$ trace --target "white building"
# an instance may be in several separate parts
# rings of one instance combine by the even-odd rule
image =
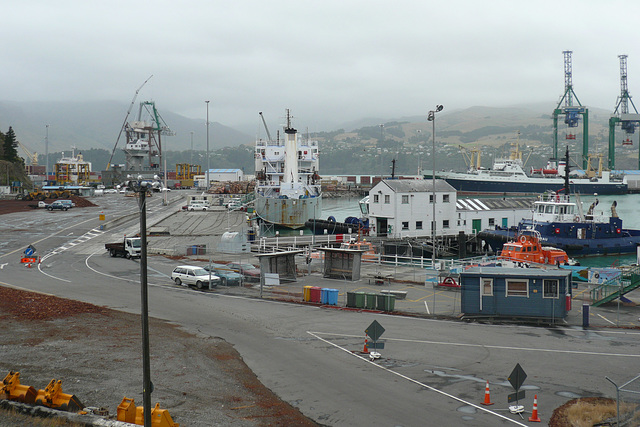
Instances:
[[[428,237],[432,236],[433,198],[433,180],[403,180],[393,179],[380,181],[369,193],[369,218],[372,235],[398,238],[413,237]],[[487,228],[492,228],[497,225],[505,227],[517,225],[519,221],[530,213],[533,199],[522,198],[466,199],[458,199],[456,190],[444,180],[435,180],[435,187],[435,232],[437,236],[453,236],[462,231],[466,234],[474,234]]]
[[[400,237],[407,237],[430,236],[432,231],[431,226],[433,206],[433,184],[431,180],[404,180],[392,179],[381,181],[372,188],[369,193],[369,213],[371,233],[377,236]],[[444,180],[435,180],[436,235],[458,234],[457,228],[453,228],[456,223],[456,190]]]
[[[244,180],[244,172],[240,169],[209,169],[209,185],[214,182],[239,181]],[[194,176],[194,180],[199,188],[207,187],[206,182],[206,170],[203,174]]]

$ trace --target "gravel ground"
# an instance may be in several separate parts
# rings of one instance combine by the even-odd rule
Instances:
[[[142,370],[140,317],[57,297],[0,287],[0,379],[10,371],[20,371],[21,383],[43,389],[52,378],[62,380],[62,392],[75,395],[85,406],[104,407],[114,416],[123,397],[134,398],[137,406],[142,406]],[[151,375],[154,386],[152,406],[159,401],[161,409],[168,409],[173,421],[183,426],[317,426],[295,408],[281,400],[261,384],[232,346],[220,338],[198,337],[189,334],[166,322],[150,318],[151,364]],[[0,414],[0,425],[4,425]]]

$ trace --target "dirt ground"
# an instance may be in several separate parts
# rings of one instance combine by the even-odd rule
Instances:
[[[5,200],[0,200],[0,215],[17,212],[26,212],[31,211],[37,207],[38,201],[28,201],[4,199]],[[73,201],[77,207],[92,207],[97,206],[90,201],[80,196],[70,196],[69,199]],[[52,203],[56,199],[47,199],[43,201],[48,204]]]
[[[134,398],[137,406],[142,406],[142,378],[141,329],[139,316],[129,314],[70,300],[8,288],[0,286],[0,379],[11,371],[19,371],[22,384],[42,389],[54,378],[62,381],[62,392],[75,395],[85,406],[108,408],[110,414],[115,415],[123,397]],[[154,387],[152,406],[159,401],[161,409],[168,409],[173,421],[183,426],[317,426],[295,408],[284,402],[262,385],[232,346],[220,338],[204,338],[191,335],[166,322],[150,318],[151,376]]]

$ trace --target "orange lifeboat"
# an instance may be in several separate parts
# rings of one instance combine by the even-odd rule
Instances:
[[[497,259],[503,260],[507,260],[515,262],[534,263],[552,265],[562,265],[571,263],[568,257],[564,250],[552,247],[544,247],[541,245],[539,235],[526,233],[517,236],[515,241],[505,243]]]

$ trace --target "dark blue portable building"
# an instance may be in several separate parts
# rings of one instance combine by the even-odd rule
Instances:
[[[562,269],[514,268],[497,267],[471,267],[460,274],[461,296],[461,310],[464,315],[470,316],[540,318],[548,319],[565,318],[571,308],[571,271]]]

